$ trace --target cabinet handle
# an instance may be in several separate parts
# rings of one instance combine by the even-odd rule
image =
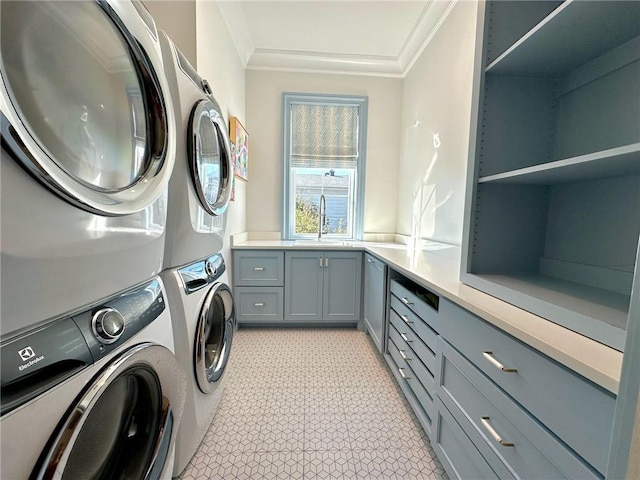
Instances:
[[[491,351],[485,351],[484,350],[483,355],[487,361],[488,361],[494,366],[502,371],[506,373],[517,373],[518,370],[515,368],[508,368],[506,367],[493,357],[493,352]]]
[[[265,306],[265,303],[263,302],[257,302],[253,304],[255,305],[253,306],[260,307]]]
[[[400,367],[399,369],[398,367],[399,372],[401,376],[404,380],[408,380],[412,378],[408,376],[404,373],[404,369]]]
[[[372,260],[368,258],[367,261],[369,263],[373,263],[373,261]]]
[[[406,351],[404,350],[399,350],[400,356],[406,361],[411,361],[412,359],[407,357],[404,352]]]
[[[400,315],[401,319],[403,320],[405,324],[409,325],[415,323],[412,321],[410,321],[406,315]]]
[[[319,259],[319,267],[322,268],[323,266],[323,259],[321,256]]]
[[[405,305],[413,305],[414,303],[409,301],[406,297],[402,297],[401,300]]]
[[[408,343],[412,343],[413,341],[414,340],[410,340],[407,336],[406,333],[402,333],[400,334],[403,340]]]
[[[254,271],[264,271],[264,267],[254,267]]]
[[[502,446],[507,447],[515,447],[514,443],[508,442],[502,439],[502,438],[491,425],[489,422],[490,418],[485,416],[481,418],[481,422],[483,426],[491,436],[494,440]]]
[[[326,269],[328,266],[328,259],[329,261],[328,257],[325,257],[325,265],[324,265]]]

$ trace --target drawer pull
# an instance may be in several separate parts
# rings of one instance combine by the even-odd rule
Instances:
[[[506,367],[493,357],[493,352],[491,351],[485,351],[484,350],[483,355],[487,361],[488,361],[494,366],[502,371],[506,373],[517,373],[518,370],[515,368],[508,368]]]
[[[263,302],[258,302],[254,303],[254,306],[258,307],[262,307],[265,306],[265,303]]]
[[[368,258],[367,261],[369,263],[373,263],[373,261],[372,260]]]
[[[405,305],[414,305],[414,303],[409,301],[409,299],[405,297],[402,297],[401,300]]]
[[[399,369],[398,367],[399,372],[401,376],[404,380],[408,380],[412,378],[408,376],[404,373],[404,369],[400,367]]]
[[[254,267],[254,271],[264,271],[264,267]]]
[[[406,351],[404,350],[399,350],[399,353],[402,358],[406,361],[411,361],[412,359],[406,356],[404,352]]]
[[[502,438],[491,425],[489,422],[490,417],[482,417],[481,422],[484,427],[494,440],[502,446],[507,447],[514,447],[515,445],[502,439]]]
[[[403,320],[405,324],[409,325],[414,323],[413,321],[409,320],[407,316],[405,315],[400,315],[401,319]]]
[[[401,337],[404,341],[408,343],[412,343],[413,341],[414,340],[410,340],[407,336],[406,333],[400,333]]]

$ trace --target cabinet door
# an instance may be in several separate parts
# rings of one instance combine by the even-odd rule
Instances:
[[[384,286],[386,265],[368,254],[365,257],[364,320],[366,328],[380,352],[383,352],[384,326]]]
[[[324,257],[322,252],[296,251],[287,251],[285,257],[285,296],[284,317],[285,321],[309,322],[322,320],[322,284],[324,265]]]
[[[362,252],[338,252],[324,251],[323,306],[323,321],[351,321],[356,322],[360,320],[361,304]]]

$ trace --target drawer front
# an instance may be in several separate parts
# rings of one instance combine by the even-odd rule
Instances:
[[[234,251],[234,284],[238,286],[284,286],[284,252],[280,251]]]
[[[236,287],[234,290],[234,297],[236,308],[236,318],[239,323],[256,322],[281,322],[283,319],[283,287]]]
[[[603,474],[606,470],[615,403],[614,396],[470,313],[443,299],[440,303],[442,336],[476,366],[593,466]],[[503,371],[495,365],[496,361],[508,369],[518,370],[511,373]]]
[[[404,322],[414,330],[422,339],[427,345],[433,345],[437,338],[438,332],[431,327],[430,324],[421,317],[415,313],[407,306],[399,300],[396,296],[392,295],[390,299],[390,303],[392,308]]]
[[[404,392],[408,388],[417,400],[424,416],[421,420],[426,421],[425,429],[431,437],[434,414],[436,414],[433,397],[426,391],[411,369],[408,363],[404,361],[397,346],[391,341],[389,341],[388,349],[391,360],[387,362],[394,372],[396,378]]]
[[[389,337],[395,344],[399,351],[400,356],[403,358],[423,385],[425,389],[433,394],[436,390],[436,384],[433,371],[432,372],[424,365],[411,347],[412,344],[405,341],[393,325],[389,327]]]
[[[445,406],[436,398],[437,417],[434,422],[435,428],[435,437],[434,448],[450,478],[455,479],[497,479],[498,477],[455,420]]]
[[[401,284],[395,280],[391,280],[390,285],[390,290],[400,303],[405,305],[421,318],[433,329],[438,332],[439,330],[439,326],[438,311]]]
[[[594,472],[564,446],[538,423],[449,345],[444,342],[441,347],[442,359],[441,390],[439,394],[443,403],[453,412],[460,408],[468,421],[460,424],[476,431],[467,431],[469,438],[482,438],[476,446],[481,452],[491,449],[495,455],[484,455],[493,466],[491,458],[495,458],[494,462],[502,462],[520,478],[579,478],[584,479],[597,478]]]
[[[438,345],[437,334],[430,329],[429,342],[423,342],[424,336],[420,337],[413,329],[414,326],[418,326],[421,321],[415,317],[411,317],[413,323],[408,323],[402,320],[395,310],[391,308],[390,313],[390,322],[396,329],[398,333],[406,338],[405,342],[407,342],[417,355],[432,372],[435,372],[437,367],[436,354],[436,350]],[[421,324],[427,329],[426,325]],[[410,318],[406,316],[404,318]]]

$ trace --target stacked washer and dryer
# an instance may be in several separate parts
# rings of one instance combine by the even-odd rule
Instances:
[[[160,31],[160,36],[166,76],[171,90],[176,120],[177,138],[176,161],[169,185],[169,207],[167,219],[167,233],[162,278],[166,286],[173,324],[176,356],[187,373],[186,403],[176,444],[174,475],[178,475],[186,467],[202,440],[211,423],[219,405],[224,385],[224,372],[230,353],[235,324],[234,301],[228,282],[225,262],[221,252],[226,222],[226,212],[231,194],[233,170],[227,124],[207,82],[202,79],[167,35]]]
[[[146,9],[138,1],[98,0],[89,2],[7,1],[0,2],[0,109],[2,113],[1,193],[1,326],[0,478],[139,479],[168,478],[185,467],[215,413],[234,328],[233,299],[224,278],[224,261],[219,254],[232,175],[225,121],[206,86],[158,30]]]

